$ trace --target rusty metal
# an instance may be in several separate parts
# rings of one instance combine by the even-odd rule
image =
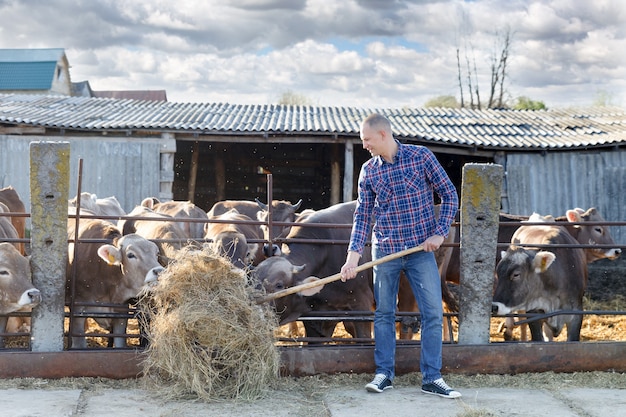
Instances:
[[[558,373],[599,371],[626,372],[626,342],[571,342],[549,343],[497,343],[485,345],[443,345],[443,374],[512,374],[534,372],[554,372]],[[142,354],[132,350],[75,350],[71,351],[43,353],[21,352],[3,352],[0,356],[0,378],[34,378],[101,377],[115,379],[135,378],[142,375]],[[326,346],[284,347],[279,348],[281,359],[281,375],[297,377],[324,374],[351,373],[375,373],[374,346]],[[400,344],[396,349],[396,373],[400,375],[419,371],[420,346]]]

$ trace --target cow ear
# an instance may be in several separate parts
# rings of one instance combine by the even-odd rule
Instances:
[[[106,244],[99,247],[97,252],[100,257],[101,258],[110,265],[121,265],[121,255],[120,250],[116,247],[112,245]]]
[[[300,291],[298,294],[304,296],[310,296],[314,295],[318,293],[322,290],[323,286],[324,285],[320,285],[315,287],[314,287]],[[319,278],[312,276],[310,276],[303,280],[301,284],[305,284],[319,280]]]
[[[581,220],[581,213],[577,210],[579,209],[575,209],[571,210],[567,210],[566,213],[567,220],[570,222],[580,222]]]
[[[546,251],[538,251],[533,261],[533,266],[536,273],[542,273],[546,271],[554,261],[556,259],[556,255],[554,253]]]

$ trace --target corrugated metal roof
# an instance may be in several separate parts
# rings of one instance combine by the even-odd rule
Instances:
[[[57,62],[64,56],[64,49],[60,48],[49,48],[47,49],[0,49],[0,91],[5,90],[50,90],[55,73]]]
[[[248,105],[221,103],[184,103],[98,98],[39,95],[0,94],[0,123],[23,124],[44,127],[83,130],[129,130],[148,129],[197,133],[205,135],[244,134],[268,135],[275,134],[316,135],[320,134],[358,136],[360,121],[373,111],[383,114],[391,120],[396,138],[487,149],[560,149],[605,146],[626,143],[626,109],[599,107],[580,109],[559,109],[544,111],[487,110],[433,108],[389,108],[385,109],[341,107],[270,105]]]

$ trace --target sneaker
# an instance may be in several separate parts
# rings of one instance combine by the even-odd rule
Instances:
[[[385,374],[376,374],[374,378],[371,382],[366,385],[366,391],[380,393],[387,389],[393,389],[392,382]]]
[[[424,393],[437,395],[444,398],[459,398],[463,395],[461,393],[450,388],[445,382],[442,378],[440,378],[430,383],[424,384],[423,383],[421,391]]]

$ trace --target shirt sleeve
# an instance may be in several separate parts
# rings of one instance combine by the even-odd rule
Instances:
[[[436,158],[432,151],[428,150],[426,160],[427,172],[434,190],[441,199],[441,203],[438,222],[435,232],[436,235],[447,237],[449,233],[450,226],[454,220],[457,213],[459,204],[457,191],[444,169]]]
[[[350,241],[348,248],[349,251],[353,251],[362,254],[369,232],[375,198],[375,195],[366,178],[367,164],[364,164],[361,168],[358,183],[358,195]]]

